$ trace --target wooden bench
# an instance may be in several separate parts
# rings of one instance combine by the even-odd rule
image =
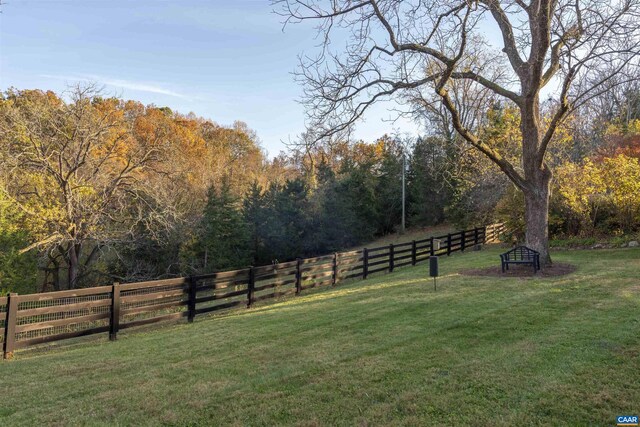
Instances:
[[[501,259],[501,265],[503,274],[508,269],[510,264],[524,264],[533,265],[534,273],[540,270],[540,256],[538,252],[525,246],[518,246],[511,250],[500,255]]]

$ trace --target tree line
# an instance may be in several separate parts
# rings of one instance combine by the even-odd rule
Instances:
[[[304,134],[273,160],[267,157],[256,134],[244,123],[222,126],[199,117],[104,95],[91,86],[74,88],[64,96],[40,90],[7,90],[0,100],[0,286],[3,291],[36,292],[210,272],[324,254],[349,248],[398,231],[401,222],[403,155],[406,159],[407,226],[420,227],[449,223],[462,228],[499,220],[507,222],[515,240],[524,240],[524,198],[497,166],[461,140],[442,111],[425,107],[415,118],[424,122],[425,133],[420,136],[382,136],[374,142],[354,141],[338,136],[309,144],[312,135]],[[640,226],[640,87],[632,82],[595,98],[556,133],[550,162],[555,171],[550,204],[550,233],[555,237],[632,233]],[[520,145],[520,116],[511,105],[495,103],[481,113],[479,132],[517,165]]]
[[[400,222],[402,154],[406,148],[400,140],[385,136],[373,143],[339,141],[310,153],[295,149],[269,160],[257,136],[244,122],[225,127],[191,114],[183,115],[170,109],[102,95],[94,86],[74,87],[60,96],[50,91],[8,89],[0,99],[0,285],[1,289],[25,292],[55,290],[207,272],[256,265],[344,249],[394,231]],[[441,222],[445,217],[439,214],[421,223]],[[415,164],[408,174],[417,173]]]

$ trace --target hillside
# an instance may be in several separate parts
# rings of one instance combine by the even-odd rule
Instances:
[[[637,413],[640,391],[636,378],[640,367],[640,288],[636,274],[640,267],[640,249],[569,251],[555,254],[555,260],[576,265],[578,271],[568,276],[540,279],[500,279],[459,275],[460,270],[497,264],[498,247],[442,258],[438,289],[435,293],[424,266],[411,268],[227,315],[140,333],[123,334],[117,342],[95,341],[67,344],[54,351],[18,353],[15,360],[0,364],[0,425],[74,424],[109,425],[451,425],[514,425],[613,424],[617,414]]]
[[[359,250],[366,247],[370,248],[384,246],[388,245],[392,243],[395,244],[404,243],[413,240],[419,240],[435,236],[445,235],[450,232],[455,232],[460,230],[463,228],[445,224],[440,224],[442,225],[427,227],[416,227],[408,228],[404,233],[396,232],[380,237],[365,244],[359,245],[349,249],[350,250]]]

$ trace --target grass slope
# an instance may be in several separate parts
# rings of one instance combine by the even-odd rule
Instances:
[[[415,227],[407,229],[405,233],[397,232],[380,237],[370,242],[347,249],[350,250],[359,250],[365,248],[373,248],[383,246],[387,246],[392,243],[395,244],[400,244],[408,242],[412,240],[420,240],[428,238],[432,236],[442,236],[448,233],[456,233],[463,230],[447,224],[441,224],[443,225],[424,227]]]
[[[640,250],[569,251],[557,254],[555,260],[577,264],[577,273],[552,279],[506,279],[465,277],[455,274],[459,269],[496,264],[498,248],[444,258],[441,263],[442,278],[436,293],[426,278],[426,265],[412,268],[215,319],[202,319],[149,332],[124,335],[115,343],[98,341],[39,354],[20,353],[16,360],[0,364],[0,425],[452,425],[614,425],[616,415],[640,413]]]

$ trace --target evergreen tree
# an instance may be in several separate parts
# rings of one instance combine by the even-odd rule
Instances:
[[[343,168],[344,176],[340,181],[336,190],[354,217],[354,223],[351,227],[351,232],[358,243],[372,238],[378,229],[377,225],[378,219],[378,210],[376,194],[376,178],[373,173],[373,167],[368,164],[356,165],[358,166],[347,165]]]
[[[385,148],[376,185],[376,189],[377,211],[378,215],[377,222],[377,234],[384,235],[394,232],[397,225],[401,222],[402,206],[402,157],[400,146],[394,143],[387,143]]]
[[[267,217],[266,198],[263,194],[263,188],[255,181],[251,187],[243,202],[242,212],[244,221],[247,227],[250,257],[254,266],[263,263],[260,261],[271,259],[269,254],[266,253],[267,249],[265,242]]]
[[[308,189],[305,181],[301,178],[287,181],[284,186],[279,188],[279,191],[274,194],[272,209],[272,216],[269,218],[272,225],[269,235],[269,241],[274,253],[280,261],[293,259],[299,256],[305,255],[303,248],[306,237],[308,233],[306,216]]]
[[[425,139],[420,138],[415,145],[409,164],[409,170],[407,176],[408,221],[411,226],[424,226],[440,224],[445,218],[445,211],[452,195],[452,173],[446,173],[447,166],[451,164],[448,158],[448,154],[444,148],[442,142],[435,137]]]
[[[311,237],[307,241],[306,251],[311,255],[319,255],[341,250],[358,244],[367,239],[371,238],[374,230],[361,221],[358,211],[354,203],[358,195],[349,188],[349,175],[338,178],[330,168],[321,164],[318,168],[318,174],[319,190],[314,193],[310,201],[310,213],[312,213],[308,229],[311,233]]]
[[[183,253],[183,260],[185,256],[192,257],[191,264],[200,272],[210,272],[228,269],[245,267],[251,263],[249,244],[249,231],[238,205],[238,200],[232,195],[230,186],[225,179],[220,188],[210,187],[208,197],[202,220],[196,238]]]

